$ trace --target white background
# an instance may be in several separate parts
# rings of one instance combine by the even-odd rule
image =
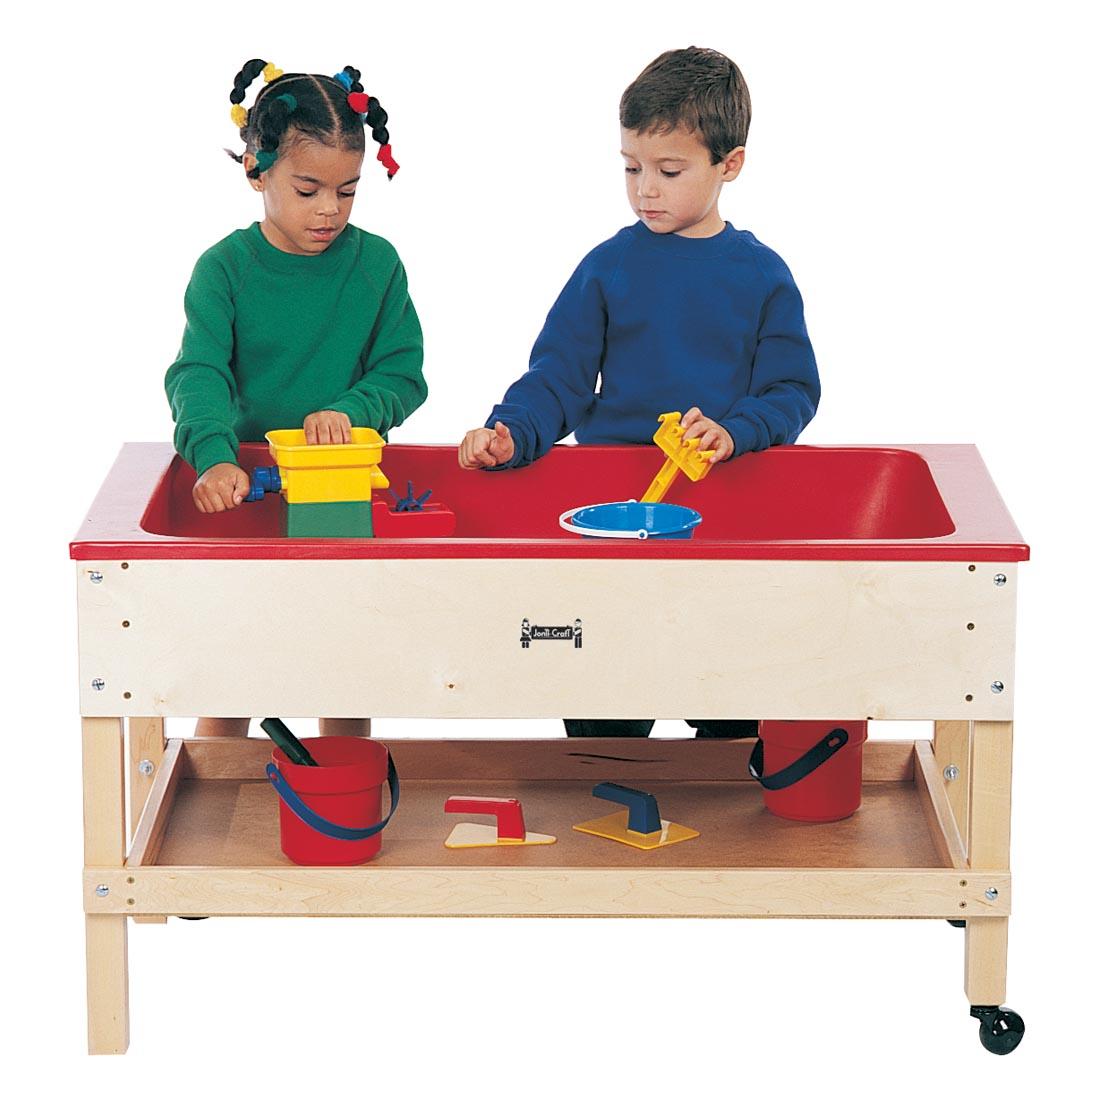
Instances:
[[[1081,5],[635,2],[630,4],[323,4],[53,5],[19,17],[5,45],[3,207],[6,516],[3,799],[6,1035],[32,1074],[22,1096],[66,1085],[82,1098],[148,1091],[157,1096],[342,1094],[484,1096],[928,1095],[1026,1096],[1058,1084],[1086,1060],[1093,1038],[1096,756],[1095,521],[1097,103],[1094,48]],[[976,442],[1035,556],[1021,567],[1009,1003],[1026,1017],[1028,1035],[1009,1059],[983,1052],[962,991],[963,936],[943,922],[633,921],[174,921],[131,928],[132,1046],[127,1059],[85,1058],[79,764],[73,583],[67,544],[122,441],[171,438],[161,379],[179,344],[182,292],[197,254],[261,210],[222,145],[238,146],[228,115],[231,79],[246,58],[262,55],[288,70],[333,72],[352,62],[387,108],[400,173],[392,183],[369,161],[353,220],[397,245],[425,328],[430,399],[392,439],[454,444],[520,370],[552,299],[582,254],[632,219],[622,191],[616,108],[621,90],[656,53],[692,43],[723,49],[741,64],[755,104],[744,173],[724,194],[722,214],[783,254],[802,289],[825,395],[803,443]]]

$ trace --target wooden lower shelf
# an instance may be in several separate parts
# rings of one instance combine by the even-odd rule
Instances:
[[[814,916],[1007,916],[1008,874],[969,872],[927,742],[870,742],[865,746],[863,804],[852,818],[828,824],[797,823],[767,813],[760,789],[747,775],[748,743],[681,741],[388,741],[401,776],[401,806],[385,831],[380,856],[364,866],[347,868],[298,867],[278,847],[278,799],[262,772],[271,750],[267,741],[171,741],[124,869],[88,869],[89,882],[110,887],[104,898],[91,889],[88,911],[140,914]],[[654,792],[664,817],[699,830],[698,839],[647,852],[573,831],[572,825],[612,809],[590,794],[595,783],[608,779]],[[448,795],[519,797],[529,829],[558,837],[554,845],[448,850],[443,843],[457,819],[441,809]],[[984,895],[990,885],[998,890],[993,904]]]
[[[515,867],[536,868],[817,867],[828,868],[942,867],[913,783],[868,783],[859,813],[844,821],[817,826],[780,819],[765,811],[755,783],[649,783],[665,818],[700,830],[698,839],[649,852],[575,832],[571,825],[614,811],[615,807],[591,797],[592,784],[573,781],[483,782],[470,792],[446,780],[404,781],[398,811],[383,834],[382,850],[371,867]],[[295,867],[279,850],[278,798],[267,780],[183,780],[156,862],[158,866]],[[520,798],[528,829],[557,836],[555,845],[448,850],[442,844],[458,819],[441,811],[448,795],[475,793],[480,796]]]

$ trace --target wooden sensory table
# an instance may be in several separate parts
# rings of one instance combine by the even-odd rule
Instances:
[[[126,444],[70,548],[76,564],[83,736],[89,1050],[117,1054],[128,1047],[127,923],[178,916],[567,916],[898,917],[965,921],[964,989],[989,1050],[1012,1050],[1019,1018],[1004,1009],[1010,904],[1009,825],[1017,563],[1029,554],[973,446],[782,448],[738,459],[665,498],[698,508],[705,520],[691,541],[578,540],[557,528],[557,515],[579,504],[636,497],[660,464],[654,448],[557,448],[532,468],[491,474],[458,470],[452,448],[388,446],[382,464],[392,484],[429,487],[458,517],[453,538],[417,538],[415,525],[376,539],[282,539],[276,497],[218,516],[201,516],[190,505],[191,471],[163,444]],[[846,821],[811,826],[770,816],[746,770],[750,743],[683,740],[387,740],[401,776],[401,802],[376,860],[359,868],[298,867],[279,852],[276,797],[264,777],[269,742],[164,738],[165,718],[237,714],[498,718],[619,717],[933,720],[933,739],[866,743],[862,808]],[[648,853],[574,832],[570,826],[607,810],[590,792],[605,779],[654,792],[665,817],[700,830],[700,838]],[[450,794],[519,797],[530,828],[558,836],[553,846],[445,850]],[[582,626],[582,644],[539,635],[522,645],[520,623]],[[253,671],[245,677],[211,674],[244,660]],[[245,446],[244,465],[264,464],[264,448]]]

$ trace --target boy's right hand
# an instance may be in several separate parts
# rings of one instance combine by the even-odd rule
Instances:
[[[458,450],[458,460],[461,467],[468,469],[491,467],[508,461],[514,456],[515,446],[509,428],[498,420],[493,429],[481,428],[467,432]]]
[[[202,513],[211,514],[233,509],[241,503],[250,490],[250,479],[243,469],[232,463],[225,462],[216,464],[207,469],[197,480],[193,489],[193,500],[197,509]]]

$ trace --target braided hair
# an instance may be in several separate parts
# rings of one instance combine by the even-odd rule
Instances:
[[[348,66],[333,77],[302,73],[282,74],[268,62],[253,58],[245,63],[236,77],[229,97],[232,104],[231,116],[238,125],[247,152],[256,156],[256,163],[247,175],[256,179],[274,163],[285,140],[306,137],[330,146],[337,145],[356,152],[365,150],[364,121],[380,146],[378,158],[386,168],[390,180],[400,166],[393,160],[387,127],[388,115],[376,98],[365,94],[358,69]],[[249,86],[262,72],[268,81],[248,111],[241,106]],[[244,156],[227,150],[234,160],[243,163]]]

